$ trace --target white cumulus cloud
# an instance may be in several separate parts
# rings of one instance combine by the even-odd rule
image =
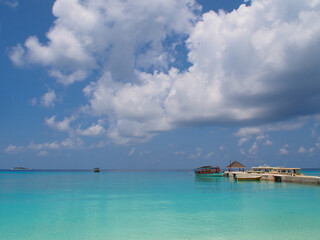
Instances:
[[[38,155],[39,156],[48,156],[49,154],[49,152],[45,150],[43,150],[39,152]]]
[[[298,151],[298,153],[306,153],[307,151],[305,147],[301,146]]]
[[[182,125],[207,124],[244,123],[251,124],[285,119],[302,113],[307,114],[304,107],[300,108],[296,106],[309,105],[310,112],[320,110],[314,99],[320,99],[320,95],[314,89],[318,89],[317,78],[320,74],[313,60],[319,57],[312,49],[320,50],[320,26],[311,24],[320,20],[320,7],[303,1],[298,1],[297,6],[292,9],[292,4],[288,1],[268,1],[253,1],[250,7],[241,4],[239,9],[229,13],[221,13],[210,12],[203,15],[202,21],[198,22],[187,41],[189,53],[188,57],[192,65],[186,73],[173,69],[167,73],[155,72],[154,74],[136,73],[140,83],[120,83],[115,81],[110,73],[97,82],[89,85],[85,92],[90,92],[89,98],[91,109],[97,114],[105,114],[112,118],[110,122],[109,136],[117,141],[124,142],[140,138],[150,139],[155,132],[169,130]],[[256,135],[262,130],[258,127],[242,128],[237,135],[247,135],[249,130]],[[269,131],[287,127],[288,126],[269,127]],[[290,6],[290,11],[279,11],[280,6],[283,10]],[[309,60],[307,66],[305,60],[306,56]],[[309,79],[305,80],[304,74]]]
[[[85,87],[84,92],[88,101],[87,112],[99,118],[108,118],[107,136],[117,143],[122,144],[147,141],[159,132],[172,130],[179,127],[208,124],[215,125],[239,125],[243,126],[236,135],[242,138],[239,144],[244,144],[248,136],[261,135],[263,131],[273,131],[289,127],[284,124],[267,128],[267,124],[302,116],[309,116],[320,112],[320,87],[319,83],[320,71],[320,23],[320,1],[295,0],[294,5],[291,0],[252,0],[250,7],[244,4],[230,13],[209,11],[201,16],[197,15],[198,5],[192,0],[117,1],[113,0],[57,0],[53,7],[53,14],[57,18],[47,34],[47,42],[41,43],[36,36],[30,36],[23,45],[17,45],[11,50],[10,58],[18,66],[26,64],[37,64],[45,66],[56,80],[66,85],[85,79],[94,71],[98,71],[101,75]],[[190,66],[187,70],[173,67],[176,59],[175,46],[181,43],[186,45]],[[54,117],[48,120],[47,125],[59,129]],[[257,152],[258,144],[252,146],[252,153]],[[68,129],[68,121],[60,129]],[[271,144],[271,141],[265,138],[265,145]]]
[[[146,69],[152,66],[157,66],[162,69],[168,65],[168,61],[173,61],[170,47],[164,46],[163,42],[167,37],[190,33],[193,23],[197,17],[194,13],[199,7],[194,0],[164,0],[142,1],[130,0],[126,1],[116,0],[56,0],[53,6],[53,14],[57,19],[46,35],[47,39],[45,43],[40,42],[37,36],[30,36],[23,45],[18,45],[12,49],[11,58],[16,65],[29,64],[39,64],[51,68],[51,75],[57,78],[59,82],[67,85],[84,79],[91,70],[99,68],[107,68],[116,79],[128,81],[132,80],[135,67]]]
[[[47,118],[45,119],[45,123],[50,127],[59,131],[66,132],[70,130],[70,123],[76,119],[73,117],[68,118],[66,117],[65,116],[64,120],[60,121],[56,121],[56,116],[52,116],[51,118]]]
[[[10,7],[14,9],[15,9],[19,6],[19,2],[16,0],[5,0],[4,3],[5,4]]]
[[[287,149],[283,148],[279,149],[279,154],[282,155],[287,155],[289,153]]]
[[[41,104],[46,107],[54,107],[54,103],[56,100],[56,95],[54,90],[50,90],[42,96],[41,100]]]
[[[22,152],[26,150],[26,148],[22,146],[10,145],[5,149],[4,148],[4,152],[9,153],[18,153]]]
[[[100,136],[104,134],[106,132],[103,126],[104,122],[103,120],[99,120],[98,123],[94,124],[94,122],[91,126],[84,130],[78,129],[78,133],[81,135],[86,136],[92,136],[90,137]]]

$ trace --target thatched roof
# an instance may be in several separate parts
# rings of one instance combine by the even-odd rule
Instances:
[[[237,161],[235,161],[228,166],[226,167],[229,168],[246,168],[246,167]]]

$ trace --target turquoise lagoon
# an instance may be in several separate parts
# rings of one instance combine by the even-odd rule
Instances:
[[[18,172],[0,171],[0,240],[104,240],[108,239],[121,240],[127,239],[152,240],[202,239],[219,240],[228,240],[235,239],[239,240],[258,239],[269,240],[320,239],[320,186],[287,183],[259,182],[237,182],[227,178],[196,178],[191,171],[149,172],[99,172],[101,173],[69,171],[61,172],[34,171]],[[320,175],[320,171],[313,171],[311,175]]]

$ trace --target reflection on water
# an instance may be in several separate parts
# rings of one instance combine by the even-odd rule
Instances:
[[[198,182],[213,182],[215,183],[224,181],[224,177],[213,177],[199,176],[195,176],[195,181]]]

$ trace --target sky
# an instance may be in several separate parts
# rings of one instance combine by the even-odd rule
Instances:
[[[137,0],[0,0],[0,170],[20,166],[41,169],[90,169],[96,167],[107,169],[190,169],[204,165],[215,165],[225,168],[231,161],[238,161],[248,167],[263,165],[309,168],[320,168],[320,0],[214,0],[155,0],[151,1]]]

